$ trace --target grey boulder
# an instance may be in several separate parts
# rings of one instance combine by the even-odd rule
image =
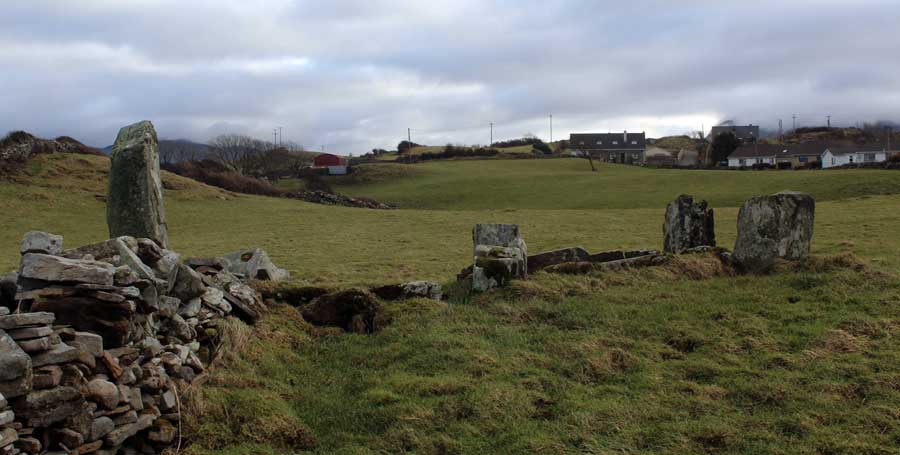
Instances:
[[[688,195],[681,195],[667,206],[663,228],[664,240],[664,252],[678,254],[699,246],[716,246],[714,216],[713,209],[709,208],[705,200],[695,202],[693,197]]]
[[[798,192],[784,191],[774,195],[753,197],[744,203],[739,212],[737,226],[737,238],[733,254],[734,261],[744,270],[751,272],[763,272],[772,268],[776,259],[797,260],[809,255],[813,233],[815,210],[815,201],[810,195]]]

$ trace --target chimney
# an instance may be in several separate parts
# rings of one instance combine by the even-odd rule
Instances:
[[[628,141],[627,134],[627,130],[625,130],[623,136],[623,141],[626,145]]]

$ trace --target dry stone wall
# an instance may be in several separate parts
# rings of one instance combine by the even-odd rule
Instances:
[[[160,247],[155,241],[124,236],[64,251],[62,237],[40,232],[28,232],[22,242],[20,268],[15,277],[14,308],[0,308],[0,454],[68,453],[72,454],[157,453],[177,443],[180,413],[178,396],[207,366],[221,319],[231,315],[253,323],[265,309],[259,295],[245,281],[252,277],[286,277],[286,272],[274,266],[263,251],[256,249],[233,253],[226,258],[192,259],[183,262],[177,253]],[[250,277],[230,270],[246,271]]]

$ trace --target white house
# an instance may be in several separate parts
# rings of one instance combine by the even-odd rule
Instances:
[[[822,168],[836,167],[856,163],[874,163],[883,162],[888,159],[889,154],[885,149],[877,150],[872,147],[857,147],[836,146],[832,147],[827,147],[822,154]]]
[[[728,167],[735,168],[749,167],[766,164],[775,166],[776,161],[776,157],[782,153],[785,147],[781,145],[754,143],[738,147],[733,153],[728,156]]]

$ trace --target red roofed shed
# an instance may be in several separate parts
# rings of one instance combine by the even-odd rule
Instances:
[[[314,158],[314,167],[340,166],[346,164],[346,160],[342,157],[336,155],[324,153],[319,155]]]

